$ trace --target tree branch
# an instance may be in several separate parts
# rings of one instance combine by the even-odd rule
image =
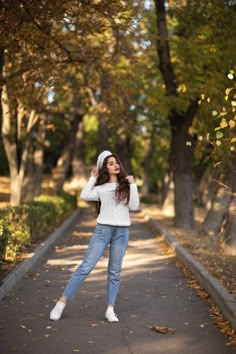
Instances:
[[[177,96],[177,91],[176,80],[170,55],[169,39],[167,25],[166,21],[166,17],[165,0],[155,0],[156,12],[156,18],[159,35],[157,39],[157,49],[159,57],[159,66],[164,82],[166,86],[166,91],[167,95],[173,95]]]
[[[60,49],[66,53],[67,57],[69,60],[69,62],[73,62],[73,57],[72,59],[71,53],[61,42],[48,31],[48,27],[45,28],[41,26],[41,25],[35,18],[31,13],[25,1],[21,1],[25,9],[25,10],[29,16],[31,21],[40,31],[42,33],[47,37],[51,39]],[[51,28],[51,23],[50,26]]]

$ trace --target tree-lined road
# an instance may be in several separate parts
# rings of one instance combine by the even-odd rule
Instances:
[[[90,210],[84,209],[73,227],[58,241],[53,250],[47,253],[0,303],[0,343],[1,353],[8,354],[13,352],[23,354],[48,352],[52,354],[84,353],[115,354],[156,354],[161,353],[170,354],[174,353],[187,354],[232,354],[233,350],[227,343],[227,339],[212,322],[208,310],[207,304],[197,296],[194,290],[186,286],[187,280],[180,269],[176,267],[175,259],[167,251],[146,226],[140,214],[132,214],[132,223],[129,246],[125,257],[122,278],[122,283],[115,309],[119,316],[120,322],[116,324],[107,323],[104,318],[106,295],[106,277],[107,253],[100,261],[97,266],[84,283],[73,301],[68,304],[60,322],[53,322],[49,320],[49,313],[55,301],[60,294],[71,274],[80,261],[85,251],[95,223]],[[174,330],[169,334],[161,334],[152,330],[152,326],[168,327]]]

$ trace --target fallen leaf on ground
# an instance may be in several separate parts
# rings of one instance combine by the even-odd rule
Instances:
[[[23,277],[26,279],[30,279],[30,278],[34,280],[35,279],[37,279],[35,278],[39,276],[39,273],[31,272],[27,272],[29,273],[25,273],[27,274]]]
[[[152,330],[156,332],[158,332],[162,334],[173,334],[175,331],[175,329],[167,327],[154,326],[150,326],[152,327],[148,327]]]

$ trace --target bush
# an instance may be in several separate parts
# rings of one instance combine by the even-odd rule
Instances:
[[[2,219],[4,220],[0,220],[0,253],[2,260],[3,258],[4,260],[6,251],[9,238],[10,234],[10,231],[7,223],[6,220]]]
[[[1,224],[0,243],[0,260],[14,260],[17,252],[21,246],[24,246],[30,243],[29,228],[27,224],[27,209],[24,205],[19,207],[10,207],[0,211]]]
[[[36,198],[36,199],[18,207],[10,207],[0,210],[0,260],[6,261],[9,260],[14,260],[18,252],[23,246],[27,246],[40,240],[51,231],[68,216],[69,213],[76,208],[76,197],[64,193],[58,196],[52,196],[42,195]]]

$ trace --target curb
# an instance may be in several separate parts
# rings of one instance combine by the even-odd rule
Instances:
[[[77,209],[69,218],[65,220],[59,228],[55,230],[51,235],[34,250],[32,257],[25,260],[18,266],[14,269],[2,280],[3,284],[0,288],[0,300],[4,298],[4,297],[28,271],[38,260],[41,256],[45,254],[49,248],[53,245],[53,243],[61,237],[66,230],[68,228],[72,225],[79,215],[80,213],[80,209]]]
[[[160,223],[144,213],[145,215],[145,219],[151,227],[153,227],[160,235],[164,236],[165,240],[174,252],[176,256],[189,270],[194,276],[200,284],[210,296],[215,304],[218,306],[225,318],[231,325],[233,329],[236,329],[236,301],[233,297],[219,281],[215,278],[197,261],[194,258],[184,247],[180,245],[170,233],[162,227]]]

